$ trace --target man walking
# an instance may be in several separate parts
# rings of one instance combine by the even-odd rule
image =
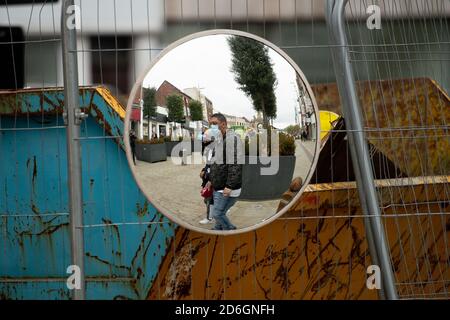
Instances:
[[[135,166],[136,164],[136,136],[133,129],[132,131],[131,129],[129,139],[132,155],[133,161]]]
[[[226,215],[227,212],[236,202],[241,193],[242,179],[243,152],[240,137],[235,134],[232,130],[227,130],[227,120],[223,114],[218,113],[211,115],[210,122],[210,130],[217,133],[213,149],[213,157],[210,169],[210,183],[214,190],[213,195],[214,206],[212,215],[216,223],[213,230],[232,230],[236,229]]]

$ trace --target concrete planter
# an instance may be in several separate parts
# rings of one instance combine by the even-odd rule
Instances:
[[[179,142],[180,141],[167,141],[165,142],[166,148],[166,154],[169,158],[170,157],[173,149]]]
[[[295,166],[295,156],[279,156],[279,162],[278,171],[273,175],[261,175],[261,168],[269,168],[270,164],[264,165],[256,158],[257,164],[250,164],[250,156],[245,156],[245,164],[243,165],[242,184],[242,191],[239,199],[244,200],[264,200],[279,199],[282,195],[282,194],[288,190],[293,177]],[[262,158],[263,162],[266,162],[267,158]],[[257,157],[251,157],[254,159]]]
[[[136,156],[138,160],[149,162],[151,163],[161,161],[165,161],[167,158],[166,143],[158,144],[141,143],[137,143],[136,146]]]

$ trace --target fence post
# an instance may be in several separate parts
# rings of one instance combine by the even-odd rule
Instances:
[[[381,269],[382,283],[381,297],[388,299],[398,299],[393,272],[389,256],[389,248],[386,240],[376,193],[370,157],[363,127],[363,120],[356,89],[352,66],[350,62],[348,44],[344,25],[346,0],[327,0],[326,7],[327,26],[331,39],[333,62],[344,116],[348,133],[349,144],[358,190],[361,205],[365,218],[366,235],[371,256],[373,263],[378,265]]]
[[[62,0],[61,24],[62,44],[63,54],[64,92],[65,106],[64,115],[66,126],[68,173],[69,205],[70,215],[71,248],[72,264],[78,267],[80,271],[79,278],[80,287],[73,290],[73,299],[77,300],[81,300],[85,299],[84,255],[83,222],[82,189],[81,166],[81,155],[79,137],[80,128],[79,126],[82,120],[85,116],[79,107],[78,71],[77,60],[77,52],[76,25],[79,13],[75,6],[73,0]]]

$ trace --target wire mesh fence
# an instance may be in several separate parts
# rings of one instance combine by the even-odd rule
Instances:
[[[325,20],[325,1],[299,0],[210,0],[106,0],[79,1],[66,13],[77,27],[78,76],[80,88],[79,105],[89,115],[80,127],[83,226],[85,259],[86,298],[179,299],[344,299],[378,298],[378,291],[366,288],[367,267],[373,264],[369,251],[361,206],[347,136],[351,129],[346,128],[345,119],[337,122],[324,141],[314,178],[300,199],[285,216],[256,231],[228,237],[204,235],[174,225],[147,201],[133,180],[123,148],[123,121],[129,92],[142,71],[171,42],[195,32],[221,28],[245,31],[265,38],[284,50],[298,65],[310,82],[320,109],[343,115],[340,96],[333,68],[332,50]],[[450,35],[449,28],[450,4],[444,0],[412,1],[348,1],[345,11],[345,23],[350,61],[353,67],[382,221],[390,250],[389,259],[394,272],[396,289],[400,298],[448,298],[450,280],[448,235],[449,229],[449,142]],[[0,298],[71,298],[71,291],[66,287],[67,269],[71,262],[66,131],[64,108],[61,26],[61,1],[45,1],[19,5],[0,1],[1,55],[11,69],[8,85],[0,93],[0,250]],[[369,5],[380,9],[381,29],[368,29]]]
[[[355,66],[358,83],[358,92],[363,110],[365,130],[374,130],[367,134],[368,139],[396,165],[399,171],[386,175],[393,180],[402,177],[400,185],[391,186],[379,192],[379,199],[397,193],[404,185],[409,187],[402,191],[398,200],[382,213],[392,211],[397,216],[392,223],[385,222],[385,229],[392,247],[390,255],[391,262],[395,269],[397,287],[400,297],[448,297],[448,213],[446,206],[448,195],[448,185],[445,181],[441,186],[435,181],[448,175],[448,112],[449,102],[446,96],[448,81],[448,21],[438,12],[445,12],[445,4],[437,2],[397,2],[381,1],[376,3],[387,15],[399,17],[383,22],[383,34],[361,32],[354,34],[350,33],[350,45],[359,45],[358,49],[352,51],[350,59]],[[426,183],[420,193],[414,190],[412,183],[413,177],[424,177],[432,183]],[[360,7],[350,2],[347,8],[353,17],[370,3],[363,1]],[[373,159],[373,170],[386,170],[386,165]],[[422,16],[415,18],[413,11],[420,12]],[[380,50],[373,50],[373,45],[381,45]],[[367,22],[354,20],[358,24],[364,26]],[[419,215],[424,211],[430,214],[424,216]]]

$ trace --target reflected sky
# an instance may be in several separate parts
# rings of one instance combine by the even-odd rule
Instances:
[[[231,71],[231,52],[227,42],[228,35],[212,35],[194,39],[180,45],[169,52],[156,64],[145,78],[143,83],[144,87],[159,87],[163,81],[167,80],[181,90],[194,87],[200,87],[202,93],[213,102],[214,109],[223,113],[236,116],[244,116],[250,121],[255,113],[250,99],[240,90],[234,79],[234,75]],[[294,68],[280,55],[275,51],[269,48],[269,53],[278,82],[275,92],[277,100],[277,117],[274,121],[274,126],[281,129],[295,122],[295,109],[298,89],[295,81],[296,77]]]

